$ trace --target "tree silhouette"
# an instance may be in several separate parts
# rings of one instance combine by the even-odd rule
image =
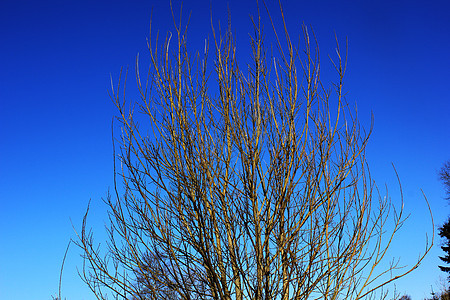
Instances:
[[[441,256],[440,259],[447,264],[450,264],[450,217],[438,230],[438,234],[443,240],[443,244],[441,248],[446,254],[445,256]],[[447,196],[447,199],[450,199],[450,160],[444,164],[439,173],[439,177],[442,181],[444,185]],[[450,273],[450,267],[446,266],[439,266],[442,272]]]

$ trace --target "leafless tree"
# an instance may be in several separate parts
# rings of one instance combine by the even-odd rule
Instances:
[[[439,179],[443,182],[445,190],[447,195],[447,199],[450,200],[450,161],[447,161],[442,167],[439,172]]]
[[[111,97],[116,104],[122,137],[114,142],[117,155],[115,193],[107,198],[110,220],[108,247],[105,252],[96,245],[84,218],[78,244],[83,248],[85,262],[81,274],[98,299],[105,299],[109,292],[119,299],[315,299],[357,299],[386,296],[386,285],[414,270],[432,246],[427,244],[424,253],[413,266],[401,269],[398,261],[386,262],[393,237],[404,223],[403,198],[394,206],[389,197],[380,195],[370,175],[365,152],[371,129],[366,133],[360,126],[356,110],[345,103],[343,86],[347,59],[336,42],[336,56],[331,61],[338,79],[328,87],[321,82],[319,52],[315,36],[304,26],[297,47],[288,33],[281,8],[283,24],[279,35],[270,15],[275,43],[269,48],[263,38],[260,13],[253,19],[254,33],[251,39],[252,62],[242,67],[237,60],[237,49],[230,25],[224,34],[212,26],[212,43],[206,41],[201,53],[192,54],[188,46],[187,26],[176,20],[173,34],[169,32],[161,43],[159,35],[148,38],[148,49],[151,62],[146,76],[142,75],[136,58],[136,78],[141,100],[128,102],[125,98],[126,74],[122,74],[117,85],[111,87]],[[213,64],[209,64],[210,44],[215,48]]]

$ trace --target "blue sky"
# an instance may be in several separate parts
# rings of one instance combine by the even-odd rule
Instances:
[[[107,95],[111,76],[116,79],[121,66],[134,66],[135,54],[145,57],[151,10],[153,9],[153,26],[164,33],[173,27],[168,1],[38,1],[4,0],[0,4],[0,206],[0,299],[48,299],[57,292],[60,266],[67,243],[75,234],[72,225],[78,230],[89,199],[92,205],[90,222],[101,242],[106,207],[101,199],[113,185],[111,123],[115,110]],[[450,206],[443,200],[444,191],[437,179],[437,171],[450,156],[450,8],[445,1],[285,1],[283,3],[291,33],[295,35],[303,22],[314,29],[321,49],[324,68],[330,68],[325,55],[334,52],[334,31],[342,41],[347,37],[349,46],[348,72],[345,82],[348,102],[357,103],[362,125],[369,128],[371,112],[374,116],[374,128],[367,152],[373,176],[382,190],[387,184],[395,202],[399,192],[391,162],[399,173],[405,198],[405,210],[412,215],[394,243],[393,255],[400,255],[405,263],[412,263],[424,249],[425,233],[432,229],[421,189],[426,194],[433,212],[436,226],[443,223],[450,213]],[[240,45],[247,46],[247,34],[251,28],[249,14],[255,14],[255,1],[201,1],[184,1],[184,12],[192,12],[190,32],[193,48],[202,49],[204,38],[210,35],[210,7],[214,17],[226,24],[227,2],[231,11],[231,21]],[[439,269],[440,241],[436,238],[435,247],[417,271],[398,282],[397,289],[419,300],[430,294],[431,286],[438,287],[439,277],[446,277]],[[62,285],[63,296],[69,299],[94,299],[77,274],[77,267],[81,267],[80,251],[72,245],[67,256]],[[269,7],[278,14],[277,5],[270,3]],[[180,1],[173,1],[174,7],[179,7]]]

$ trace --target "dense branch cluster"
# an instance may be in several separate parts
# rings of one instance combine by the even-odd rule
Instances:
[[[204,53],[193,55],[188,50],[186,29],[178,23],[173,34],[168,34],[163,42],[149,37],[148,46],[151,62],[147,77],[143,78],[136,61],[136,76],[141,99],[129,105],[123,93],[126,79],[113,88],[111,96],[119,111],[122,137],[116,141],[117,157],[115,194],[107,199],[110,210],[110,237],[106,254],[96,246],[84,220],[79,245],[84,249],[85,265],[82,275],[100,300],[109,292],[119,299],[357,299],[373,296],[389,282],[414,270],[417,264],[398,273],[398,262],[387,265],[384,261],[395,233],[403,224],[402,203],[397,211],[388,198],[379,195],[370,175],[364,155],[369,135],[361,129],[355,112],[344,102],[343,81],[347,61],[337,45],[335,59],[331,62],[337,73],[337,81],[328,88],[321,83],[319,53],[315,38],[303,27],[302,46],[294,46],[285,25],[280,36],[274,28],[275,43],[271,55],[264,43],[259,17],[253,20],[255,35],[251,38],[252,60],[243,70],[237,60],[237,50],[230,27],[224,35],[213,30],[214,64],[209,64],[209,42],[205,42]]]

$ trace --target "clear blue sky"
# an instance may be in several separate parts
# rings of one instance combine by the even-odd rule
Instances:
[[[153,7],[153,25],[164,33],[172,26],[168,1],[46,1],[1,0],[0,8],[0,299],[48,299],[57,292],[60,265],[68,240],[75,237],[72,223],[78,231],[88,200],[92,199],[91,223],[101,241],[106,207],[101,200],[113,183],[112,162],[111,121],[115,111],[107,93],[110,77],[116,78],[121,66],[133,65],[137,53],[144,57],[151,11]],[[437,178],[437,170],[450,156],[450,9],[446,1],[283,1],[291,33],[295,34],[303,21],[315,30],[323,56],[324,68],[329,67],[325,55],[333,51],[335,31],[341,39],[349,38],[349,58],[346,85],[349,101],[357,103],[362,123],[368,128],[372,111],[374,115],[374,131],[367,150],[373,176],[381,187],[386,183],[395,196],[398,190],[391,163],[395,164],[401,179],[405,198],[405,209],[413,214],[395,241],[393,252],[406,263],[412,263],[424,247],[425,233],[431,229],[425,203],[421,194],[422,188],[430,202],[436,225],[442,224],[450,213],[450,207],[443,199],[443,189]],[[419,300],[428,295],[432,285],[436,287],[440,277],[446,277],[439,269],[440,241],[436,237],[434,249],[416,272],[398,282],[397,289]],[[190,32],[193,48],[203,49],[202,39],[210,34],[210,6],[214,16],[226,24],[227,2],[193,1],[185,0],[184,9],[192,12]],[[62,282],[63,295],[69,300],[94,298],[78,276],[76,268],[81,266],[80,251],[72,245],[68,254]],[[238,42],[244,45],[250,28],[249,14],[255,14],[255,1],[229,1],[233,26],[238,36]],[[276,14],[278,6],[270,4]],[[179,1],[174,1],[174,7],[179,7]]]

